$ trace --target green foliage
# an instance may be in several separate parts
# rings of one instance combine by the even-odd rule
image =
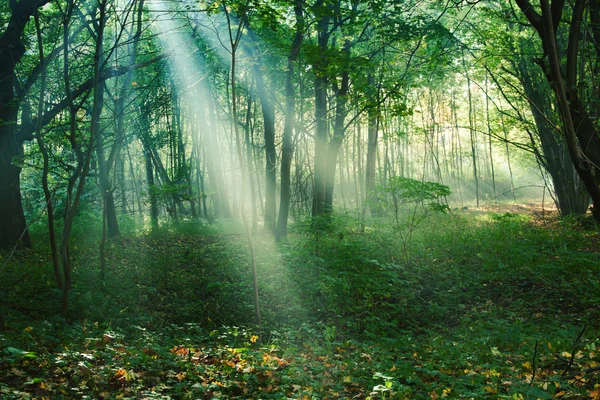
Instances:
[[[413,235],[418,225],[435,213],[446,213],[450,210],[447,204],[443,204],[440,202],[452,193],[447,186],[434,182],[427,182],[401,177],[392,177],[386,186],[376,188],[377,204],[372,205],[374,210],[382,210],[393,215],[396,227],[395,234],[399,236],[402,244],[404,260],[407,264],[411,262],[412,244]]]
[[[98,283],[97,235],[83,236],[99,227],[100,221],[77,228],[72,249],[75,263],[74,308],[67,325],[57,317],[60,292],[54,286],[45,248],[23,251],[7,265],[3,277],[9,290],[0,300],[0,397],[11,399],[42,397],[59,398],[90,397],[201,398],[346,398],[399,399],[426,398],[544,398],[593,396],[598,377],[583,371],[600,363],[597,320],[593,311],[600,289],[596,274],[599,263],[597,231],[583,229],[573,221],[545,222],[514,213],[435,213],[414,233],[413,263],[401,264],[402,250],[393,225],[380,219],[330,218],[326,228],[315,232],[313,223],[296,224],[287,241],[277,247],[266,237],[258,236],[260,293],[265,323],[261,328],[248,327],[252,320],[251,277],[240,226],[226,221],[211,226],[188,222],[151,236],[133,232],[107,244],[107,280]],[[586,330],[578,342],[574,343],[586,323]]]
[[[378,188],[379,192],[390,197],[381,199],[384,203],[391,202],[392,206],[416,203],[438,210],[440,205],[439,202],[441,198],[451,195],[450,189],[446,186],[435,182],[428,182],[402,177],[391,177],[387,186]]]

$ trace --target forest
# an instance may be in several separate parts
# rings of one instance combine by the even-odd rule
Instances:
[[[592,0],[0,0],[0,336],[0,399],[600,399],[600,1]]]

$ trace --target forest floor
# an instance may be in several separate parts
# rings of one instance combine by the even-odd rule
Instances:
[[[515,203],[505,203],[501,202],[494,204],[492,203],[483,205],[477,210],[485,212],[502,213],[529,214],[539,217],[558,216],[558,212],[556,206],[552,204],[531,201],[533,202]]]
[[[600,321],[598,311],[600,258],[598,229],[578,219],[540,218],[533,206],[506,209],[470,210],[429,217],[410,232],[390,226],[389,220],[362,220],[340,216],[318,233],[310,223],[296,223],[286,242],[277,245],[267,234],[256,235],[262,324],[255,325],[248,251],[241,227],[235,222],[199,223],[190,221],[152,235],[124,223],[122,237],[111,240],[105,255],[108,268],[104,282],[99,279],[98,231],[87,221],[76,229],[73,246],[74,283],[68,320],[58,317],[61,291],[56,289],[42,225],[32,231],[37,246],[20,252],[2,267],[3,294],[0,303],[0,398],[5,399],[286,399],[352,399],[505,398],[509,399],[600,398]]]

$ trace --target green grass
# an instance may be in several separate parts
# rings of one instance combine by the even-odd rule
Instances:
[[[19,252],[2,271],[3,295],[0,299],[0,397],[5,398],[200,398],[358,398],[410,399],[415,398],[590,398],[600,389],[597,372],[584,370],[600,365],[597,301],[600,297],[598,232],[573,220],[541,221],[527,215],[465,212],[430,217],[417,227],[410,242],[410,260],[403,253],[402,232],[383,219],[360,220],[339,216],[317,235],[309,221],[296,223],[288,239],[277,246],[267,234],[256,236],[263,325],[253,327],[252,280],[246,240],[239,225],[230,221],[209,224],[187,222],[151,235],[129,220],[121,237],[110,241],[106,251],[107,272],[105,281],[99,280],[98,224],[77,227],[73,240],[74,278],[71,308],[67,321],[57,317],[61,293],[55,287],[42,227],[34,229],[35,248]]]

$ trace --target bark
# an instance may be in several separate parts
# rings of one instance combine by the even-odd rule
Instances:
[[[476,205],[478,209],[480,204],[479,193],[479,181],[477,161],[476,144],[475,139],[473,115],[474,111],[473,110],[472,98],[471,87],[471,81],[467,71],[466,76],[467,80],[468,96],[468,100],[469,124],[470,138],[471,148],[471,152],[473,167],[473,174],[475,186]],[[464,64],[464,58],[463,61]]]
[[[0,33],[0,84],[0,210],[0,249],[8,249],[17,244],[29,247],[31,244],[21,200],[20,185],[20,166],[15,163],[15,159],[23,155],[23,142],[33,138],[31,134],[36,126],[29,121],[29,133],[24,135],[17,127],[17,120],[19,105],[15,92],[15,70],[26,51],[23,35],[26,26],[30,18],[38,8],[51,0],[23,0],[10,3],[11,14],[7,25]]]
[[[105,156],[105,151],[104,134],[101,132],[99,116],[97,122],[98,126],[95,131],[99,132],[96,142],[96,149],[98,169],[98,183],[103,201],[104,217],[105,218],[109,237],[115,237],[119,235],[118,223],[114,197],[115,189],[111,183],[110,174],[111,168]],[[102,82],[98,86],[97,91],[101,93],[98,100],[102,103],[104,88]],[[103,106],[100,103],[100,108]]]
[[[313,217],[323,214],[325,210],[327,151],[328,132],[327,109],[326,64],[327,61],[324,58],[314,65],[315,74],[314,83],[315,111],[316,129],[315,138],[314,179],[314,190],[312,212]],[[318,47],[324,53],[328,51],[330,17],[326,13],[321,16],[317,22]],[[317,0],[315,3],[315,8],[323,7],[324,0]]]
[[[560,23],[564,4],[564,0],[555,0],[550,4],[548,0],[539,0],[543,14],[539,14],[528,0],[516,0],[519,7],[537,31],[541,39],[548,65],[544,67],[544,71],[555,95],[563,123],[563,132],[570,156],[575,169],[585,186],[593,202],[592,213],[596,221],[600,223],[600,137],[578,92],[578,74],[579,44],[581,39],[583,15],[586,2],[582,0],[575,1],[569,25],[568,44],[564,66],[562,65],[557,41],[557,29]],[[591,9],[592,19],[596,18],[594,4]],[[581,81],[585,76],[579,76]]]
[[[555,126],[547,120],[552,117],[552,109],[548,95],[544,91],[545,85],[534,85],[530,70],[531,66],[523,60],[517,65],[520,80],[526,95],[527,95],[536,126],[539,140],[543,153],[539,161],[552,179],[558,207],[561,215],[578,214],[585,214],[588,208],[589,197],[570,159],[564,140],[556,131]],[[546,86],[546,91],[551,90]]]
[[[22,0],[11,6],[12,13],[7,27],[0,35],[0,95],[0,207],[3,211],[0,215],[0,249],[9,249],[16,243],[26,246],[31,245],[21,200],[20,187],[20,167],[12,162],[23,155],[23,142],[32,140],[36,125],[30,121],[22,121],[22,125],[17,125],[17,119],[20,103],[16,100],[23,97],[23,92],[19,96],[15,95],[15,69],[26,49],[21,39],[27,22],[36,9],[52,0]],[[61,112],[69,107],[69,102],[90,92],[96,82],[96,77],[92,77],[77,86],[61,101],[41,116],[37,115],[42,127],[48,124]],[[165,56],[161,55],[140,64],[107,68],[100,72],[97,78],[100,82],[152,64]],[[41,71],[41,67],[33,71],[31,77],[22,92],[30,86]]]
[[[146,138],[150,130],[149,119],[148,115],[149,111],[148,107],[145,106],[141,108],[140,116],[140,124],[141,131],[139,135],[143,146],[147,189],[148,196],[150,201],[150,214],[151,228],[154,233],[158,230],[158,205],[156,195],[156,190],[154,178],[154,174],[151,151],[144,138]]]
[[[261,71],[262,59],[259,55],[255,55],[256,59],[252,68],[252,72],[255,79],[257,92],[262,111],[265,148],[265,207],[264,220],[266,231],[275,233],[276,215],[276,159],[275,136],[275,112],[273,102],[268,93],[262,70]]]
[[[376,197],[374,192],[376,184],[376,170],[377,148],[378,140],[377,117],[377,108],[373,106],[368,109],[368,139],[367,148],[366,171],[365,177],[367,197],[365,205],[371,210],[371,214],[376,209],[375,205]],[[375,84],[375,78],[371,73],[368,77],[368,83],[370,88],[373,88]]]
[[[335,177],[339,152],[345,136],[345,121],[347,114],[347,100],[349,85],[349,72],[347,66],[343,71],[340,86],[335,91],[336,108],[336,113],[334,125],[334,134],[327,147],[326,170],[325,207],[324,211],[330,214],[333,210],[333,195],[335,184]],[[348,58],[350,53],[350,42],[346,41],[344,45],[344,53]]]
[[[6,250],[17,244],[28,247],[32,244],[28,232],[21,200],[20,185],[20,174],[21,168],[12,161],[17,157],[22,156],[23,153],[22,144],[11,131],[11,127],[5,124],[0,129],[0,208],[2,211],[0,214],[0,249]],[[11,119],[5,118],[6,114],[0,114],[0,119],[7,121]]]
[[[103,50],[102,46],[105,22],[107,0],[103,0],[98,4],[99,18],[95,48],[94,62],[93,87],[94,91],[87,153],[84,158],[79,156],[76,171],[69,180],[68,186],[61,246],[61,256],[64,278],[61,314],[63,318],[67,316],[70,292],[72,285],[70,250],[70,237],[75,217],[77,213],[80,200],[83,193],[87,176],[89,172],[91,159],[96,139],[100,133],[100,115],[102,111],[103,93],[100,89],[102,83],[100,61],[102,57]],[[75,143],[76,123],[76,109],[71,95],[70,78],[68,71],[68,47],[66,45],[64,55],[65,90],[70,114],[70,136],[74,149],[78,147]],[[68,21],[73,9],[72,0],[69,4],[69,11],[64,30],[66,38],[68,29]]]
[[[492,183],[493,189],[493,195],[494,201],[496,198],[496,185],[495,174],[493,153],[492,140],[492,129],[491,125],[489,107],[488,84],[488,75],[486,71],[485,80],[485,86],[486,108],[486,118],[488,129],[488,138],[489,156],[491,172]]]
[[[239,21],[236,31],[233,31],[230,16],[225,4],[223,4],[223,10],[227,19],[231,49],[231,89],[232,93],[231,102],[231,106],[237,154],[239,159],[242,178],[242,183],[240,203],[240,210],[250,250],[250,256],[252,265],[253,283],[253,297],[255,309],[255,318],[257,326],[261,324],[261,315],[259,302],[258,273],[255,248],[249,224],[248,223],[245,211],[245,186],[243,177],[248,175],[245,169],[238,124],[237,111],[236,85],[235,81],[236,65],[236,52],[242,35],[244,23]]]
[[[49,156],[42,131],[41,120],[38,118],[36,129],[36,139],[43,159],[42,182],[42,187],[46,204],[48,223],[49,243],[51,251],[51,256],[57,287],[62,290],[63,285],[60,267],[54,220],[54,204],[48,181],[49,167]],[[46,93],[47,76],[45,55],[43,47],[42,36],[39,20],[39,16],[36,11],[35,16],[36,33],[38,42],[38,51],[40,58],[40,65],[45,66],[41,72],[41,80],[40,97],[38,105],[38,116],[43,115],[44,100]]]
[[[257,232],[258,223],[257,206],[256,191],[254,179],[254,167],[251,141],[250,139],[251,135],[252,111],[252,106],[253,100],[251,95],[249,95],[247,105],[246,120],[244,126],[246,156],[246,161],[248,172],[248,177],[250,189],[251,206],[252,224],[252,232],[255,233]]]
[[[216,215],[227,218],[231,216],[231,212],[229,204],[229,200],[222,169],[221,152],[219,148],[219,143],[216,136],[218,132],[218,128],[215,113],[214,104],[208,99],[207,110],[209,116],[210,124],[200,117],[201,128],[207,147],[207,166],[209,177],[211,184],[216,192],[215,204],[219,206],[216,211]]]
[[[296,19],[296,32],[287,61],[286,82],[285,86],[286,94],[286,108],[284,128],[282,140],[282,149],[281,170],[280,205],[276,231],[276,240],[286,236],[291,194],[291,164],[294,151],[293,144],[293,129],[296,117],[295,112],[295,95],[293,82],[294,74],[294,65],[299,55],[304,33],[304,25],[303,6],[304,0],[296,0],[294,8]]]
[[[150,152],[145,150],[144,153],[146,176],[148,194],[150,201],[150,210],[151,226],[153,231],[157,231],[158,227],[158,208],[156,196],[156,189],[154,179],[154,174]]]

